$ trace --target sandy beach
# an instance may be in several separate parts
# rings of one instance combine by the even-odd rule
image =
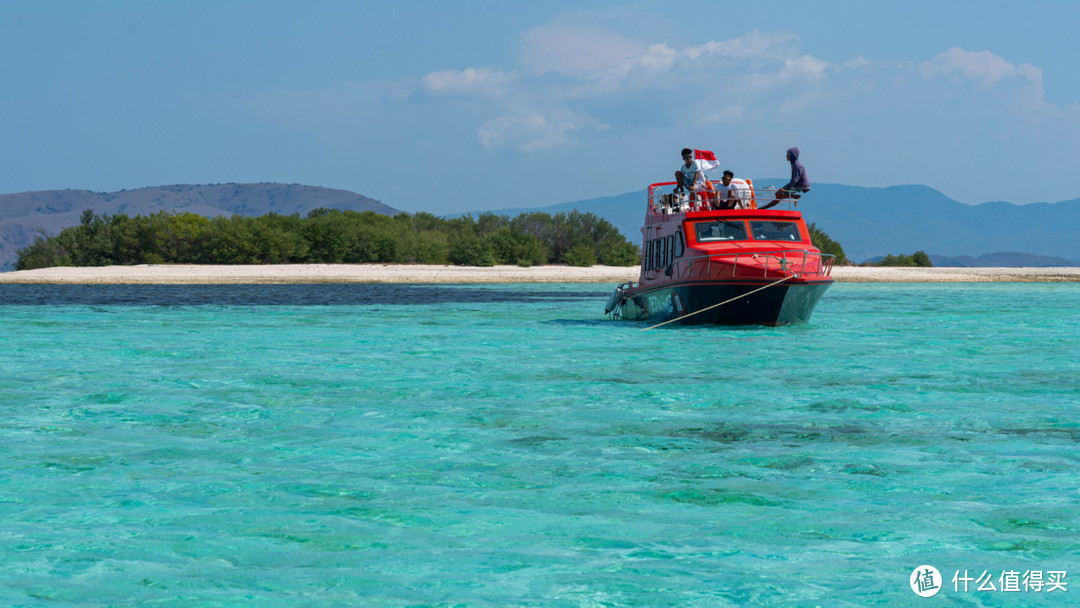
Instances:
[[[236,266],[214,265],[146,265],[72,268],[62,267],[0,273],[0,283],[45,284],[203,284],[414,283],[616,283],[638,279],[638,267],[594,266],[590,267],[544,266],[526,268],[513,266],[475,267],[424,265],[343,264],[339,265],[312,264],[291,265],[258,265]],[[1080,282],[1080,267],[1032,268],[923,268],[837,267],[832,272],[837,282]]]

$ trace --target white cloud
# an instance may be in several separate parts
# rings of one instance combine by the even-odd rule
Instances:
[[[938,55],[928,62],[921,63],[919,67],[922,75],[928,80],[940,75],[959,72],[967,79],[991,86],[1007,78],[1021,77],[1038,86],[1042,87],[1042,71],[1034,66],[1027,64],[1015,65],[988,51],[970,52],[956,47]]]
[[[612,67],[631,57],[638,55],[645,49],[645,45],[614,32],[587,25],[565,24],[554,24],[535,28],[524,34],[522,58],[524,64],[539,73],[552,72],[573,76],[582,76],[596,73]]]
[[[799,40],[796,36],[788,32],[762,33],[756,29],[742,36],[733,39],[722,41],[713,41],[694,47],[688,47],[682,53],[693,60],[705,56],[714,56],[728,59],[773,61],[783,60],[791,55],[791,47]]]
[[[624,91],[636,91],[676,86],[685,87],[705,85],[702,90],[737,88],[740,95],[756,94],[788,85],[794,82],[822,80],[833,66],[809,55],[799,55],[796,48],[797,36],[784,32],[766,34],[755,30],[737,38],[723,41],[714,41],[677,50],[663,43],[652,45],[641,54],[628,58],[597,76],[591,90],[592,94],[615,94]]]
[[[573,133],[588,129],[599,131],[606,130],[609,126],[589,116],[560,110],[548,113],[519,109],[489,121],[480,128],[478,133],[482,146],[489,148],[507,146],[526,151],[538,151],[566,147],[572,143],[571,137]]]
[[[577,139],[616,124],[618,129],[632,129],[639,121],[653,125],[692,116],[701,125],[761,124],[764,120],[793,119],[851,104],[863,110],[860,100],[880,94],[902,99],[905,94],[918,95],[919,83],[949,97],[976,86],[990,88],[1006,109],[1032,118],[1058,120],[1064,110],[1046,102],[1041,70],[1029,64],[1014,64],[988,51],[970,52],[955,47],[924,62],[873,62],[859,56],[835,64],[801,51],[799,38],[792,33],[751,31],[735,38],[679,47],[665,41],[647,45],[598,27],[568,24],[557,24],[531,29],[523,36],[522,64],[508,71],[487,67],[436,71],[422,78],[420,87],[432,93],[483,98],[488,119],[476,129],[482,146],[534,151],[573,147]],[[950,88],[942,89],[940,79],[947,79]]]
[[[755,30],[736,38],[677,49],[664,42],[645,46],[611,32],[588,26],[558,24],[530,30],[525,36],[524,60],[537,76],[497,72],[488,68],[458,71],[446,70],[425,76],[423,83],[430,91],[498,90],[505,94],[492,110],[499,115],[478,128],[478,138],[486,148],[509,147],[529,151],[572,146],[576,136],[592,129],[607,129],[606,123],[593,117],[584,107],[604,107],[617,97],[622,105],[630,94],[640,103],[658,103],[663,108],[663,99],[679,100],[685,114],[707,124],[747,119],[747,109],[760,116],[764,106],[789,112],[801,109],[812,97],[801,90],[815,86],[837,68],[822,60],[797,51],[798,37],[786,32],[764,33]],[[789,87],[793,93],[778,96],[774,93]]]
[[[985,87],[999,87],[1014,100],[1014,109],[1029,116],[1048,115],[1058,115],[1061,109],[1046,101],[1042,70],[1030,64],[1014,64],[986,50],[977,52],[968,51],[958,48],[953,48],[936,56],[930,61],[919,64],[919,71],[923,78],[930,81],[938,77],[958,74],[965,79]]]
[[[447,69],[431,73],[421,79],[421,85],[430,92],[495,97],[505,94],[509,87],[518,77],[512,72],[505,72],[488,67],[462,69],[460,70]]]
[[[597,75],[591,85],[587,87],[589,94],[606,94],[615,93],[625,88],[633,90],[656,86],[658,77],[670,74],[679,58],[679,53],[664,43],[651,45],[641,54],[628,58]]]
[[[784,67],[781,71],[782,76],[792,81],[799,80],[809,80],[813,81],[820,80],[826,76],[831,65],[826,62],[809,55],[803,55],[793,59],[788,59],[784,61]]]

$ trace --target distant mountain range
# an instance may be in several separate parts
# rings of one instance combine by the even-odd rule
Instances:
[[[179,185],[152,187],[108,193],[79,190],[59,190],[0,195],[0,270],[12,270],[17,256],[17,250],[28,245],[42,229],[51,236],[65,227],[78,225],[83,211],[89,208],[100,214],[150,215],[162,210],[194,213],[206,216],[257,215],[273,212],[285,215],[295,213],[306,214],[309,210],[321,207],[345,210],[370,211],[391,215],[402,212],[374,199],[348,191],[294,184],[268,183],[231,184]]]
[[[872,188],[817,183],[798,207],[806,218],[841,243],[850,260],[860,262],[889,254],[909,254],[923,249],[938,266],[1080,266],[1080,199],[1059,202],[1016,205],[1004,202],[964,205],[929,187],[913,185]],[[307,213],[311,209],[322,207],[396,215],[401,211],[372,198],[344,190],[281,183],[177,185],[102,193],[80,190],[59,190],[0,195],[0,270],[12,270],[17,250],[29,244],[40,229],[53,235],[65,227],[77,225],[84,209],[110,214],[146,215],[165,210],[215,216]],[[647,195],[642,191],[531,208],[509,208],[491,211],[502,216],[529,211],[555,213],[576,210],[593,213],[608,220],[633,242],[639,242]],[[782,185],[783,180],[755,180],[757,187]]]
[[[937,265],[985,266],[1080,266],[1080,199],[1059,202],[1017,205],[1000,201],[966,206],[929,187],[915,185],[878,188],[858,187],[835,184],[815,184],[798,207],[808,223],[814,223],[842,245],[849,259],[859,262],[889,254],[909,254],[919,250],[926,251]],[[634,242],[638,242],[646,204],[646,191],[616,195],[535,208],[507,208],[493,213],[512,215],[527,211],[564,212],[575,209],[603,216]],[[784,180],[761,179],[754,182],[759,187],[784,185]]]
[[[1054,256],[1043,256],[1019,252],[998,252],[977,256],[954,256],[930,255],[930,259],[935,267],[1044,267],[1057,267],[1080,266],[1080,262]],[[876,256],[865,261],[875,262],[883,258],[885,256]]]

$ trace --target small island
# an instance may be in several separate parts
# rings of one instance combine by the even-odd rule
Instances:
[[[209,218],[194,213],[165,211],[134,217],[83,212],[80,223],[52,236],[41,235],[20,251],[16,271],[0,273],[0,283],[65,284],[452,283],[621,283],[639,276],[640,250],[606,220],[592,213],[525,213],[512,218],[491,213],[447,219],[427,213],[386,215],[373,212],[317,208],[305,214],[217,217]],[[836,265],[832,270],[836,282],[1080,282],[1080,268],[957,268],[846,266]],[[826,234],[810,224],[811,239],[823,250],[843,259],[843,249]]]
[[[640,250],[606,220],[592,213],[524,213],[513,218],[488,213],[445,219],[428,213],[385,215],[370,211],[360,212],[317,207],[302,217],[299,213],[287,215],[271,213],[254,217],[237,215],[208,218],[194,213],[161,211],[150,215],[101,214],[86,209],[79,225],[65,228],[53,236],[41,235],[18,253],[15,270],[29,270],[61,266],[89,267],[148,264],[238,265],[242,264],[417,264],[478,266],[513,265],[526,267],[549,264],[631,266],[639,264]]]

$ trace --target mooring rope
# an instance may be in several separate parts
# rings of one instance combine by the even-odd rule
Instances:
[[[712,309],[731,302],[776,285],[790,279],[798,277],[797,273],[785,277],[774,282],[725,301],[679,317],[674,318],[650,327],[645,328],[639,331],[645,331],[659,327]]]

